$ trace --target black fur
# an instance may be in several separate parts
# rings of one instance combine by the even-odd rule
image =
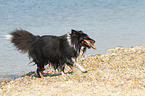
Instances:
[[[28,52],[29,56],[30,57],[32,58],[34,63],[37,64],[37,71],[40,76],[39,71],[45,70],[44,69],[44,65],[49,64],[51,63],[52,67],[53,65],[55,69],[60,69],[58,70],[64,71],[64,68],[65,64],[72,66],[74,66],[74,60],[73,62],[72,58],[77,58],[79,55],[81,50],[82,52],[83,50],[83,54],[86,50],[86,48],[90,48],[90,46],[88,46],[84,43],[82,42],[85,40],[92,40],[94,44],[96,42],[88,36],[88,35],[81,31],[71,30],[71,32],[67,34],[60,36],[45,35],[43,36],[35,36],[32,34],[24,30],[15,30],[14,32],[10,33],[12,36],[11,42],[15,45],[17,49],[24,53]]]

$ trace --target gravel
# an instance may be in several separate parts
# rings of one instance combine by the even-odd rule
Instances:
[[[120,48],[108,49],[108,54],[103,55],[99,54],[93,55],[86,55],[84,56],[85,58],[79,60],[78,63],[80,63],[84,68],[88,70],[88,73],[82,73],[78,70],[77,70],[73,73],[72,74],[68,72],[70,68],[66,67],[66,73],[63,75],[57,72],[54,72],[52,68],[49,65],[43,74],[44,74],[45,78],[30,77],[30,75],[34,72],[30,72],[23,77],[17,78],[13,80],[9,80],[1,81],[0,84],[0,95],[3,96],[99,96],[103,95],[108,96],[145,96],[145,45],[139,45],[141,46],[137,46],[128,48]]]

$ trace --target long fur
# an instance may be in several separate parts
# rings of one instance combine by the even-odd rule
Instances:
[[[32,44],[36,39],[37,41],[38,36],[34,36],[34,35],[24,30],[15,30],[14,32],[10,33],[11,42],[17,47],[17,49],[24,53],[28,52]]]
[[[89,38],[87,34],[86,34],[81,31],[72,30],[71,33],[70,33],[60,36],[45,35],[43,36],[36,36],[27,31],[23,30],[16,30],[12,32],[8,38],[10,38],[11,42],[15,45],[17,49],[24,53],[28,52],[29,56],[30,57],[32,58],[34,63],[37,64],[37,72],[40,76],[39,72],[43,70],[44,70],[44,65],[49,64],[51,64],[56,69],[60,69],[58,70],[64,71],[64,68],[65,64],[72,66],[74,66],[74,62],[73,59],[79,57],[79,56],[81,52],[81,56],[86,50],[86,48],[90,48],[89,46],[85,45],[86,44],[81,42],[86,38],[95,42],[93,39]]]

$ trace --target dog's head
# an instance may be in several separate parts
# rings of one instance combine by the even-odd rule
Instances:
[[[78,40],[81,45],[85,47],[90,48],[96,49],[95,44],[94,46],[95,40],[92,39],[86,34],[82,31],[73,30],[72,28],[71,33],[72,37],[78,39]]]

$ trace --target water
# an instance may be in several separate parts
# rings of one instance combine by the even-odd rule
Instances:
[[[20,75],[31,71],[35,71],[36,67],[28,64],[30,61],[26,54],[20,54],[10,42],[4,39],[4,35],[6,35],[10,32],[17,28],[21,28],[29,31],[37,35],[43,35],[47,34],[56,35],[62,35],[68,33],[72,29],[82,30],[87,33],[91,37],[96,40],[96,44],[97,50],[89,49],[85,54],[106,54],[106,49],[120,46],[127,47],[133,46],[140,45],[145,43],[145,0],[68,0],[28,0],[0,0],[0,76],[7,78],[13,78]]]

